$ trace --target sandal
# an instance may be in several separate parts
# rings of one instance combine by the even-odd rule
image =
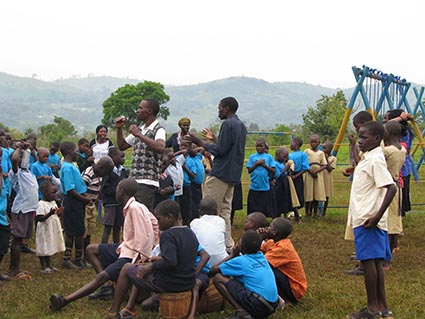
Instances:
[[[41,270],[41,273],[46,274],[54,273],[54,270],[48,267],[45,267],[47,268]]]
[[[26,271],[22,271],[15,275],[16,280],[17,279],[24,280],[26,279],[30,281],[34,280],[33,279],[31,275]]]
[[[137,312],[135,311],[130,311],[129,309],[125,308],[123,308],[119,313],[119,318],[124,319],[129,319],[136,318],[137,316]]]
[[[382,317],[380,318],[389,319],[393,319],[394,317],[394,315],[392,311],[391,310],[387,310],[382,312]]]

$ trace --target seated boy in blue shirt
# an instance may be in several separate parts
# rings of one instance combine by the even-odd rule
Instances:
[[[243,233],[241,241],[241,255],[235,257],[235,251],[220,264],[211,268],[211,274],[215,274],[214,279],[214,285],[220,293],[235,309],[237,318],[265,318],[274,312],[278,304],[278,293],[273,272],[268,262],[263,254],[260,250],[262,240],[259,234],[253,230],[249,230]]]

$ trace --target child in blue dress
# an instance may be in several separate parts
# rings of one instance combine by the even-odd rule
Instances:
[[[249,214],[255,211],[258,211],[263,213],[267,216],[271,217],[271,202],[270,183],[269,174],[275,175],[275,166],[273,158],[271,155],[266,153],[265,140],[259,137],[256,142],[256,149],[257,153],[250,155],[248,160],[247,167],[251,182],[248,197],[248,206],[247,213]]]

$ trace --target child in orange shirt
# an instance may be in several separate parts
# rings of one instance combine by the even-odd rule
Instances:
[[[292,231],[292,225],[290,221],[284,218],[278,217],[272,220],[270,227],[257,229],[257,231],[262,237],[266,241],[262,244],[261,249],[269,263],[274,273],[279,295],[287,303],[289,302],[293,304],[297,303],[305,294],[307,289],[307,283],[305,274],[301,260],[298,254],[293,246],[291,241],[288,237]]]

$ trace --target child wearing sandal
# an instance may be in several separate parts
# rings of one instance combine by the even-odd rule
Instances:
[[[63,211],[63,207],[58,208],[55,199],[57,190],[56,185],[49,181],[44,181],[39,188],[42,195],[42,199],[40,200],[36,214],[35,220],[37,224],[36,233],[36,253],[39,258],[41,266],[41,272],[46,274],[58,271],[57,268],[51,266],[51,256],[59,252],[65,251],[65,247],[61,224],[59,217]]]
[[[385,295],[384,272],[381,261],[391,259],[391,252],[389,244],[387,228],[387,210],[397,190],[392,177],[388,170],[383,152],[380,145],[384,135],[384,127],[379,123],[370,120],[361,126],[359,132],[359,146],[365,157],[359,162],[355,170],[350,194],[349,215],[349,225],[353,226],[356,255],[363,266],[367,296],[367,306],[356,313],[349,314],[346,319],[379,318],[393,318],[392,312],[388,308]]]

